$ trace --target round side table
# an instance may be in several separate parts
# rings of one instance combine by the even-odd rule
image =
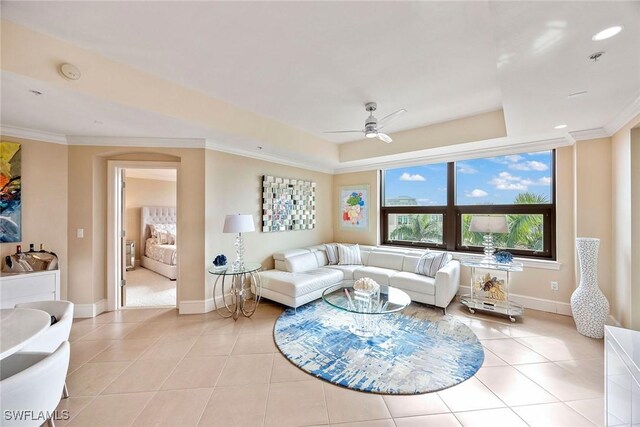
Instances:
[[[225,318],[233,317],[236,321],[241,315],[248,317],[254,314],[260,301],[262,288],[261,279],[258,273],[262,266],[260,263],[246,263],[242,269],[235,269],[231,266],[221,269],[213,267],[208,270],[209,273],[216,276],[213,288],[213,295],[214,307],[218,314]],[[217,296],[221,297],[224,306],[218,307]]]

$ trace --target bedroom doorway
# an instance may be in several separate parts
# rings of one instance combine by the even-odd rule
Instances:
[[[176,208],[177,186],[177,170],[171,169],[124,168],[124,219],[125,239],[124,262],[125,268],[124,277],[125,283],[122,287],[121,303],[122,307],[151,307],[176,305],[177,254],[176,235],[177,213]]]
[[[108,232],[110,236],[108,248],[108,310],[116,310],[126,308],[177,307],[178,283],[178,241],[177,192],[179,163],[159,162],[109,161],[109,217]]]

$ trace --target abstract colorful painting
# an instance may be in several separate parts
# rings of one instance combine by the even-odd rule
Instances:
[[[365,231],[369,230],[369,185],[356,185],[354,186],[340,186],[340,228],[344,230]]]
[[[21,242],[21,235],[21,145],[17,143],[7,142],[0,142],[0,242]]]

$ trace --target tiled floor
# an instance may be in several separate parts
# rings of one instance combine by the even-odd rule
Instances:
[[[77,320],[72,328],[71,363],[67,382],[72,398],[62,401],[59,410],[68,409],[71,419],[57,424],[72,426],[276,426],[297,425],[388,426],[590,426],[603,424],[603,343],[577,334],[572,318],[529,310],[515,325],[504,318],[480,314],[472,316],[455,301],[448,310],[475,331],[485,347],[485,363],[476,376],[454,387],[440,392],[413,396],[383,396],[357,392],[335,386],[307,375],[289,363],[273,344],[272,327],[283,307],[266,302],[251,319],[223,320],[215,313],[181,316],[173,309],[134,309],[104,314],[94,319]]]

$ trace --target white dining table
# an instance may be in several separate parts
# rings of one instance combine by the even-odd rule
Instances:
[[[0,360],[1,360],[15,353],[24,347],[43,333],[49,328],[51,321],[50,315],[46,312],[41,310],[22,308],[16,308],[12,309],[0,309]]]

